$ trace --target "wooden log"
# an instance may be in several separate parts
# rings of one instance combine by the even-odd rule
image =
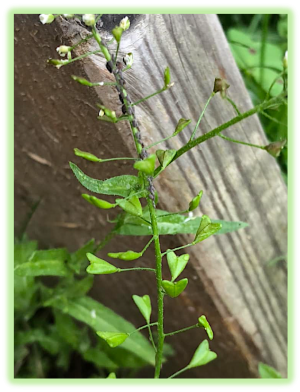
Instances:
[[[219,358],[207,366],[186,372],[182,377],[233,378],[257,377],[257,361],[263,361],[286,375],[287,306],[286,265],[282,262],[268,268],[266,262],[278,256],[286,255],[287,217],[287,192],[276,161],[264,151],[230,143],[216,137],[180,157],[154,181],[159,194],[159,208],[174,211],[185,209],[191,199],[203,188],[204,194],[197,216],[205,213],[213,219],[248,221],[249,228],[230,234],[211,238],[187,251],[191,255],[185,275],[190,280],[186,290],[179,298],[165,300],[165,330],[169,331],[194,324],[201,314],[206,314],[216,334],[211,346]],[[50,25],[41,26],[36,15],[15,15],[15,200],[16,234],[33,199],[43,198],[28,230],[29,236],[40,241],[41,246],[66,246],[72,251],[92,237],[102,239],[111,227],[104,212],[97,212],[80,198],[83,189],[76,181],[68,166],[69,159],[78,164],[88,175],[102,179],[121,174],[134,172],[130,163],[117,162],[100,167],[74,158],[72,151],[76,147],[102,157],[135,156],[135,151],[128,124],[98,123],[94,103],[98,101],[112,108],[120,108],[117,93],[113,87],[86,88],[70,80],[70,74],[86,77],[92,81],[113,81],[102,55],[95,55],[58,70],[45,64],[45,59],[56,56],[55,48],[62,44],[75,44],[81,34],[86,34],[86,28],[75,22],[59,19]],[[170,67],[174,87],[136,107],[144,143],[148,144],[170,135],[181,117],[188,118],[195,124],[212,90],[215,77],[225,76],[231,86],[228,95],[236,102],[241,113],[251,108],[252,104],[216,15],[140,15],[133,18],[132,28],[123,35],[120,55],[132,52],[134,56],[134,67],[126,73],[127,86],[132,98],[137,100],[159,89],[163,83],[163,72],[166,66]],[[132,294],[155,296],[155,281],[145,273],[132,273],[126,279],[122,276],[97,277],[91,295],[138,326],[143,322],[131,298]],[[162,377],[167,377],[188,363],[195,349],[206,336],[201,330],[194,330],[167,339],[177,353],[163,366]],[[197,135],[205,133],[235,116],[232,106],[217,95],[210,102]],[[268,144],[257,116],[253,116],[227,129],[225,135],[256,144]],[[103,257],[111,250],[141,249],[146,238],[117,237],[99,254]],[[187,142],[192,131],[192,126],[158,148],[179,148]],[[191,238],[187,236],[162,236],[162,250],[186,244]],[[153,249],[148,249],[142,261],[135,263],[141,266],[154,266]],[[93,42],[75,50],[77,55],[97,48]],[[139,376],[152,378],[152,369],[146,369]],[[101,28],[101,35],[109,37],[107,31]],[[164,277],[169,275],[164,261]]]

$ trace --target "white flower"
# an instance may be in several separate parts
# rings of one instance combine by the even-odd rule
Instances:
[[[285,55],[283,59],[283,67],[286,68],[288,67],[288,50],[287,52],[286,50]]]
[[[55,17],[51,14],[40,14],[39,17],[41,23],[44,24],[49,24],[53,22],[54,18]]]
[[[83,22],[88,26],[94,26],[95,24],[95,18],[94,14],[84,14],[82,17]]]
[[[126,66],[131,67],[133,63],[133,55],[132,53],[128,53],[128,55],[127,53],[123,60],[126,65]]]
[[[70,51],[71,47],[69,46],[62,45],[58,47],[57,46],[56,50],[59,54],[62,58],[63,57]]]
[[[124,31],[128,29],[129,29],[130,25],[130,21],[127,16],[121,20],[119,25]]]
[[[104,110],[101,109],[99,112],[99,115],[100,117],[104,116]]]

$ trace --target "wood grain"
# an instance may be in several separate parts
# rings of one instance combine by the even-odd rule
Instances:
[[[286,351],[287,329],[286,321],[287,279],[286,265],[282,262],[268,268],[265,262],[287,253],[287,192],[276,161],[264,151],[230,143],[219,138],[214,138],[184,155],[165,170],[155,182],[160,197],[158,207],[172,211],[185,209],[191,199],[203,188],[204,194],[197,215],[206,214],[213,219],[240,220],[250,223],[248,228],[229,235],[216,236],[190,249],[191,258],[185,275],[189,278],[188,288],[179,298],[165,300],[166,332],[195,323],[200,314],[205,314],[216,332],[211,348],[218,353],[218,359],[205,367],[188,371],[184,377],[242,378],[257,376],[257,364],[260,360],[273,366],[286,375]],[[93,104],[97,101],[113,108],[120,107],[115,89],[108,87],[87,89],[72,82],[68,75],[73,74],[86,77],[93,81],[113,81],[100,54],[58,70],[45,66],[43,60],[54,55],[55,47],[61,44],[77,42],[80,33],[86,33],[85,28],[73,22],[59,20],[50,26],[32,25],[35,16],[16,15],[16,25],[20,30],[16,32],[16,127],[15,132],[16,230],[32,198],[43,195],[44,199],[30,227],[30,234],[48,246],[66,245],[72,250],[92,236],[103,238],[108,229],[105,213],[97,213],[78,198],[82,188],[78,185],[67,167],[67,160],[72,159],[88,174],[102,179],[121,173],[133,172],[131,165],[118,163],[99,168],[71,157],[73,146],[105,157],[134,155],[134,145],[127,124],[98,124]],[[175,85],[172,89],[136,107],[144,142],[148,144],[170,135],[181,117],[192,119],[192,124],[175,138],[159,147],[178,149],[187,142],[202,109],[213,88],[214,79],[225,74],[230,86],[228,94],[237,104],[241,112],[251,109],[252,104],[216,15],[140,15],[124,35],[120,53],[134,53],[134,67],[126,73],[127,87],[133,99],[138,100],[163,86],[163,70],[169,65]],[[147,274],[134,273],[126,281],[123,276],[99,277],[92,291],[93,296],[136,324],[143,323],[131,299],[132,294],[155,294],[154,283]],[[187,364],[196,348],[205,335],[197,330],[168,339],[177,352],[163,368],[163,378]],[[201,123],[198,135],[205,133],[235,116],[234,109],[217,95],[212,100]],[[223,132],[228,136],[258,144],[268,144],[257,116],[253,116]],[[140,249],[146,240],[141,238],[120,237],[112,241],[107,250]],[[163,250],[190,242],[189,236],[164,236],[162,240]],[[153,249],[149,249],[139,265],[154,265]],[[76,227],[66,229],[54,223],[73,223]],[[93,49],[94,43],[78,50],[77,54]],[[151,377],[150,369],[140,375]],[[107,32],[101,31],[102,36],[110,36]],[[169,273],[164,265],[165,277]],[[41,158],[35,160],[32,153]]]

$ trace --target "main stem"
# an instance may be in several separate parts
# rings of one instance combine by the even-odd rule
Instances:
[[[159,378],[162,364],[163,348],[164,341],[163,318],[163,303],[162,280],[162,258],[159,239],[159,234],[157,221],[154,207],[151,199],[149,198],[147,199],[151,220],[155,248],[156,264],[156,271],[157,293],[158,321],[158,329],[157,327],[158,337],[157,348],[155,366],[155,371],[154,378]]]

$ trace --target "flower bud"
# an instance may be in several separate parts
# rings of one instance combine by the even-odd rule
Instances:
[[[62,60],[54,59],[50,59],[46,61],[48,62],[48,63],[56,66],[57,70],[58,69],[65,64],[68,63],[68,60]]]
[[[129,29],[130,25],[130,21],[128,17],[127,16],[121,20],[119,26],[120,27],[125,31],[128,29]]]
[[[286,140],[281,140],[283,141],[278,141],[270,143],[269,145],[265,146],[265,150],[271,155],[276,158],[279,156],[281,151],[286,144]]]
[[[87,201],[91,204],[101,209],[110,209],[115,207],[117,205],[113,204],[101,199],[96,198],[98,197],[87,195],[89,194],[82,194],[81,196]]]
[[[69,46],[62,45],[58,47],[57,46],[56,50],[62,58],[63,57],[71,50],[71,47]]]
[[[95,24],[95,15],[93,14],[84,14],[82,17],[82,21],[88,26],[94,26]]]
[[[123,31],[124,31],[122,27],[116,26],[112,31],[112,33],[118,44],[120,42]]]
[[[101,162],[102,160],[94,155],[88,152],[82,151],[77,148],[74,148],[74,151],[75,155],[90,161],[95,162]]]
[[[200,191],[198,195],[194,198],[192,200],[189,204],[189,211],[192,211],[196,209],[199,205],[203,192],[204,191]]]
[[[55,17],[51,14],[42,14],[40,15],[39,16],[40,22],[43,24],[49,24],[53,22],[54,18]]]
[[[133,64],[133,55],[132,53],[128,53],[128,55],[127,53],[123,59],[124,64],[128,67],[131,67]]]

